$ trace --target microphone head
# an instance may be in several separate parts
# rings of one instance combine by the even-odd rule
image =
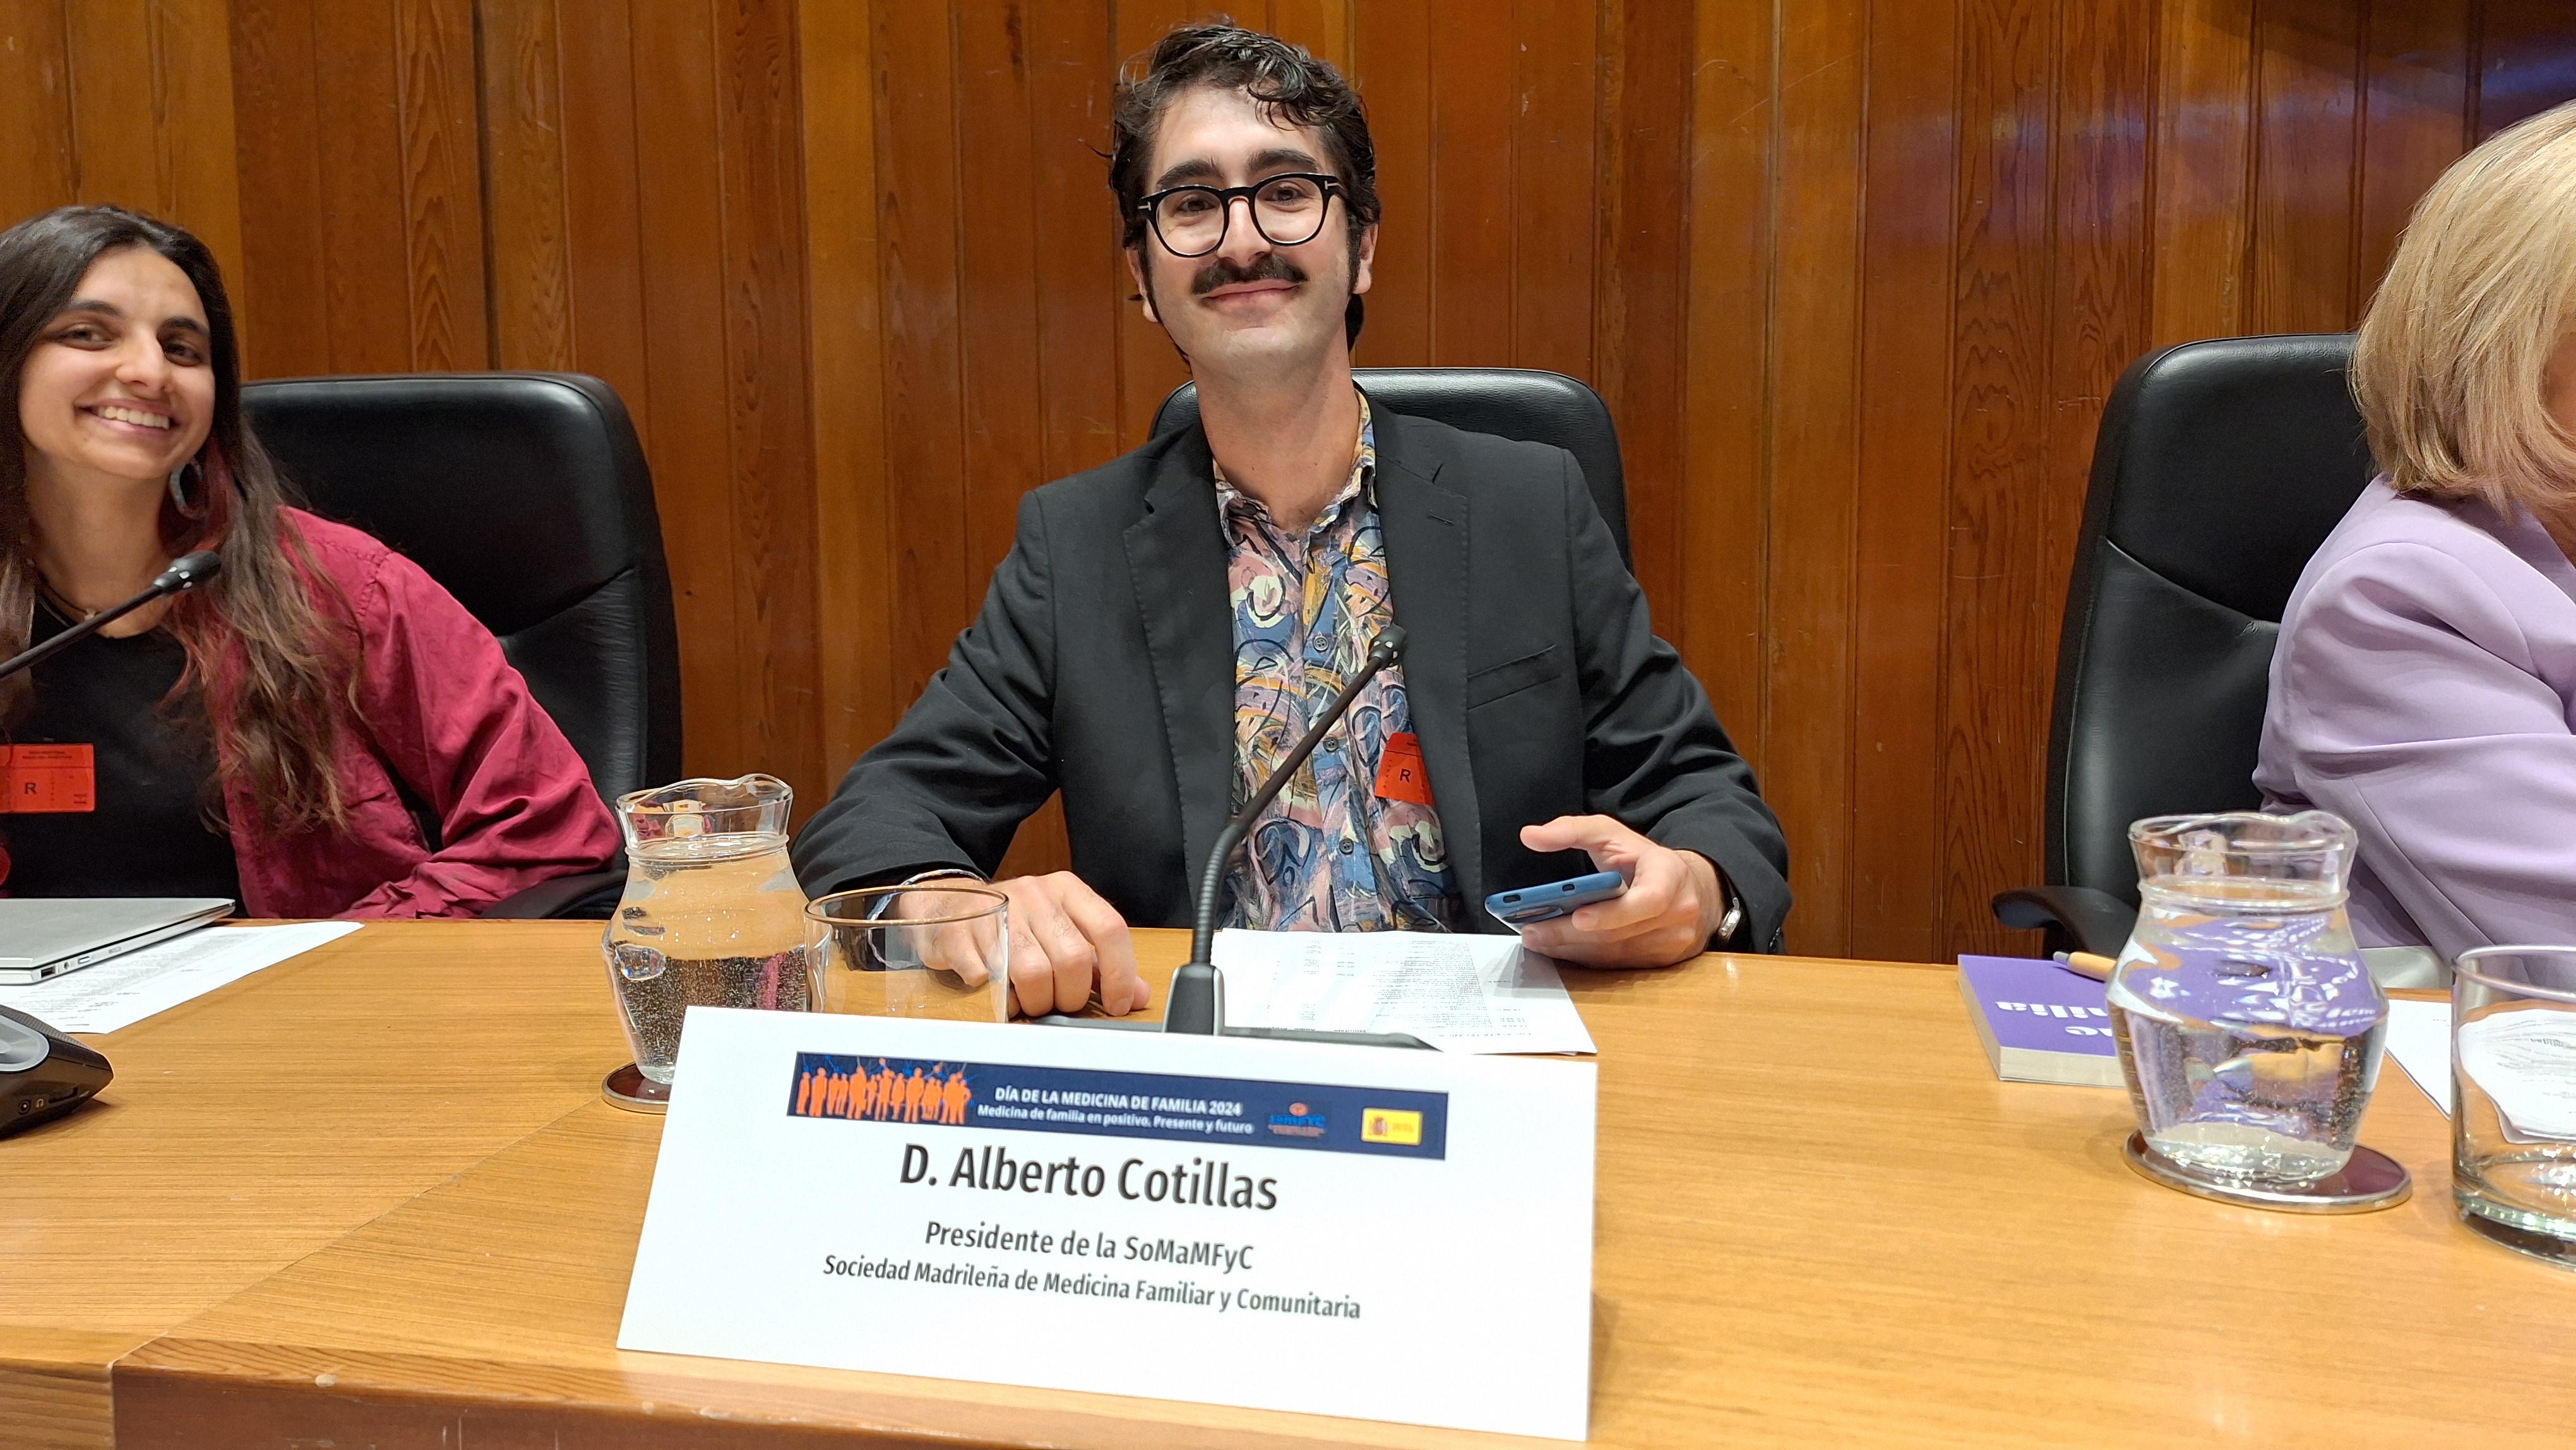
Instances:
[[[215,551],[198,551],[176,558],[153,582],[153,588],[167,592],[179,592],[195,587],[213,578],[222,570],[222,558]]]
[[[1389,624],[1377,637],[1370,651],[1371,658],[1380,658],[1390,663],[1401,649],[1407,634],[1401,625]]]

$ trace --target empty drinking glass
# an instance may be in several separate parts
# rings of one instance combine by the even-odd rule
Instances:
[[[2178,1186],[2288,1208],[2274,1198],[2316,1191],[2346,1169],[2379,1068],[2387,1002],[2365,968],[2345,919],[2346,881],[2356,845],[2351,827],[2330,813],[2312,811],[2288,817],[2243,812],[2145,819],[2129,829],[2142,894],[2138,923],[2107,984],[2112,1023],[2141,1135],[2131,1155],[2150,1174]],[[2404,1171],[2374,1153],[2372,1167],[2394,1171],[2393,1191],[2341,1206],[2382,1206],[2403,1197]]]
[[[852,890],[817,899],[806,907],[807,942],[825,1012],[999,1022],[1008,1018],[1008,902],[1001,890],[954,880],[913,886]]]
[[[2468,951],[2455,964],[2452,991],[2454,1202],[2469,1228],[2520,1252],[2576,1266],[2576,947],[2498,946]]]

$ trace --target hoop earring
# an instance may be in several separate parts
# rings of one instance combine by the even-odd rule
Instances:
[[[203,507],[191,507],[188,496],[191,486],[203,478],[203,468],[194,458],[168,474],[168,485],[172,505],[184,516],[192,518],[203,517]]]

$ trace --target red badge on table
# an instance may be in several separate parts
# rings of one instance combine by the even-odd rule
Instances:
[[[0,744],[0,813],[50,813],[89,812],[95,809],[94,747],[89,744]]]
[[[1428,808],[1435,805],[1417,734],[1407,732],[1390,735],[1385,739],[1374,791],[1379,798],[1407,802]]]

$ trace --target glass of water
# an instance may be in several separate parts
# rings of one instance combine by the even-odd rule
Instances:
[[[805,908],[807,952],[815,970],[822,1010],[835,1013],[1000,1022],[1008,1020],[1008,902],[1001,890],[961,880],[911,886],[854,890],[818,898]]]
[[[2467,951],[2455,965],[2452,992],[2454,1200],[2464,1223],[2474,1231],[2524,1253],[2576,1267],[2576,946],[2495,946]]]
[[[2112,1023],[2151,1175],[2198,1192],[2202,1184],[2243,1191],[2248,1202],[2306,1190],[2340,1175],[2355,1152],[2357,1127],[2379,1072],[2387,1006],[2358,953],[2344,911],[2356,837],[2348,824],[2329,813],[2312,811],[2288,817],[2245,812],[2145,819],[2129,829],[2140,879],[2141,908],[2133,934],[2108,981]]]

